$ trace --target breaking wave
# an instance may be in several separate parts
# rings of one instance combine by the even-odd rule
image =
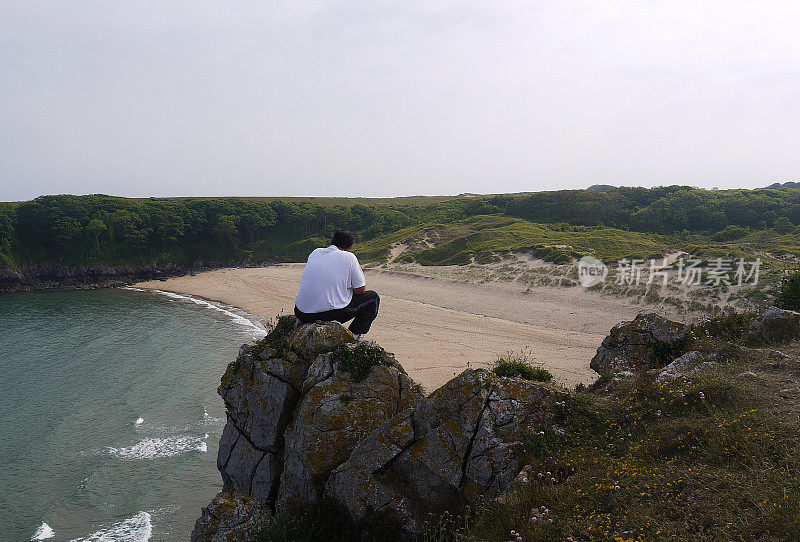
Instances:
[[[203,438],[191,436],[174,436],[176,437],[158,438],[146,438],[131,446],[127,447],[108,447],[104,449],[105,453],[119,457],[126,460],[139,460],[144,459],[148,460],[162,458],[171,457],[192,452],[207,452],[207,444]]]
[[[147,291],[159,294],[180,301],[191,302],[209,309],[212,309],[220,312],[231,318],[235,323],[248,328],[253,334],[254,339],[262,338],[268,333],[263,324],[253,318],[246,317],[246,313],[238,309],[221,304],[190,296],[155,289],[147,290],[130,287],[125,287],[124,289],[143,292]]]
[[[151,538],[152,530],[151,515],[147,512],[139,512],[137,515],[90,534],[84,537],[73,539],[69,542],[146,542]]]
[[[37,529],[33,536],[29,539],[32,541],[39,541],[49,539],[54,537],[54,531],[47,523],[43,522]]]

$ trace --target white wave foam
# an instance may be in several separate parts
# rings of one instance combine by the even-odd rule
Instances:
[[[215,425],[224,420],[224,418],[217,418],[210,415],[207,410],[205,406],[203,408],[204,413],[203,416],[203,424],[208,425]]]
[[[144,421],[145,420],[141,417],[139,417],[135,422],[135,424],[136,426],[141,425]]]
[[[54,531],[47,523],[43,522],[37,529],[34,534],[30,539],[32,541],[39,541],[48,539],[54,537]]]
[[[116,447],[106,447],[104,452],[128,460],[135,460],[144,459],[148,460],[176,456],[195,451],[200,452],[207,452],[207,445],[201,438],[189,436],[177,436],[165,438],[146,438],[131,446],[118,448]]]
[[[148,290],[127,287],[126,289],[137,291],[150,291],[177,300],[191,302],[220,312],[231,318],[237,324],[250,328],[253,333],[253,338],[260,338],[266,336],[267,330],[261,323],[245,317],[243,311],[218,303],[212,302],[194,297],[156,289]],[[238,314],[234,311],[242,312],[242,314]]]
[[[114,524],[107,528],[101,529],[84,537],[70,540],[72,542],[145,542],[150,539],[152,532],[151,515],[146,512],[139,512],[136,516]]]
[[[87,484],[91,477],[90,475],[89,477],[83,478],[80,483],[76,486],[76,492],[80,492],[85,490]]]

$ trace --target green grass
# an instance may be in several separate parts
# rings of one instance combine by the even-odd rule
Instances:
[[[267,335],[253,346],[251,350],[251,354],[256,357],[262,353],[266,347],[276,350],[278,357],[283,357],[290,348],[287,342],[287,337],[294,329],[297,319],[292,315],[277,316],[275,323]]]
[[[341,370],[350,374],[354,382],[360,382],[367,378],[370,373],[373,366],[383,363],[385,357],[385,353],[384,349],[376,345],[366,342],[360,342],[354,347],[346,345],[339,346],[331,353],[331,358]]]
[[[529,250],[542,259],[556,263],[563,263],[588,253],[606,261],[612,261],[627,257],[643,257],[664,251],[667,243],[659,236],[637,232],[630,232],[611,228],[541,224],[500,216],[480,215],[444,224],[432,224],[427,226],[434,234],[434,248],[421,247],[411,252],[414,260],[423,265],[463,265],[471,262],[474,257],[476,261],[487,260],[491,254],[512,251]],[[388,247],[393,243],[406,240],[426,229],[416,227],[404,230],[386,238],[375,239],[363,250],[369,254],[388,253]]]
[[[800,435],[797,418],[788,414],[778,391],[787,375],[764,369],[765,350],[751,350],[743,360],[700,372],[687,381],[680,380],[663,386],[651,376],[603,382],[587,390],[575,392],[568,404],[566,435],[551,434],[525,440],[535,479],[528,488],[501,506],[491,505],[479,511],[469,534],[476,540],[507,540],[511,529],[520,533],[524,541],[564,540],[571,535],[576,540],[744,540],[751,539],[784,540],[793,538],[800,527],[800,458]],[[529,523],[531,510],[545,506],[553,523]],[[755,371],[760,377],[748,380],[737,376],[745,370]]]
[[[521,378],[527,380],[542,382],[549,382],[553,379],[553,375],[545,368],[535,365],[531,362],[528,355],[524,352],[510,352],[495,360],[489,369],[497,376]]]
[[[669,252],[684,251],[696,258],[707,260],[721,257],[751,261],[758,257],[771,268],[782,269],[789,265],[787,258],[800,252],[800,243],[797,236],[792,234],[781,235],[771,230],[749,232],[744,238],[733,241],[716,241],[711,234],[660,235],[600,226],[585,226],[537,223],[521,219],[492,215],[479,215],[446,222],[428,222],[385,234],[357,244],[353,250],[364,263],[379,263],[387,260],[391,245],[404,242],[410,246],[403,254],[401,262],[414,262],[424,265],[466,265],[472,262],[487,263],[498,261],[501,255],[512,251],[525,252],[545,261],[559,264],[568,263],[585,255],[591,255],[607,263],[612,263],[624,258],[659,259]],[[421,241],[426,238],[435,246],[431,247]]]

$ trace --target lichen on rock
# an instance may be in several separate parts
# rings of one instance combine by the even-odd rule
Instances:
[[[481,499],[491,499],[501,494],[520,472],[523,446],[519,439],[524,433],[555,424],[563,407],[562,394],[542,385],[517,379],[498,377],[485,370],[467,370],[422,400],[415,408],[404,412],[374,430],[356,449],[348,460],[333,472],[326,487],[326,494],[340,503],[357,522],[370,515],[381,515],[398,523],[409,533],[418,532],[425,513],[445,509],[457,503],[473,503]]]
[[[353,382],[346,374],[334,367],[333,372],[329,377],[310,388],[301,402],[294,418],[286,432],[286,449],[277,504],[280,511],[285,512],[304,509],[319,499],[324,481],[332,470],[347,459],[357,444],[367,436],[374,427],[388,420],[398,412],[420,401],[423,397],[419,387],[408,377],[392,366],[380,365],[373,367],[366,379],[360,382]],[[347,397],[348,401],[342,401],[341,396]]]
[[[238,493],[219,492],[210,504],[202,509],[201,517],[196,521],[194,529],[191,535],[191,542],[222,542],[254,540],[265,527],[271,522],[272,518],[264,503],[251,496]]]
[[[321,322],[297,326],[287,338],[287,344],[303,358],[307,360],[313,360],[319,355],[333,350],[339,346],[357,341],[354,335],[340,324],[336,322]]]

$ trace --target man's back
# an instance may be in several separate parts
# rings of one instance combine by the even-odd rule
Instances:
[[[300,286],[295,302],[298,309],[305,313],[317,313],[346,307],[351,301],[353,294],[352,289],[359,288],[366,284],[365,278],[355,255],[348,251],[339,249],[334,244],[326,248],[315,249],[310,255],[305,268],[302,274]]]

